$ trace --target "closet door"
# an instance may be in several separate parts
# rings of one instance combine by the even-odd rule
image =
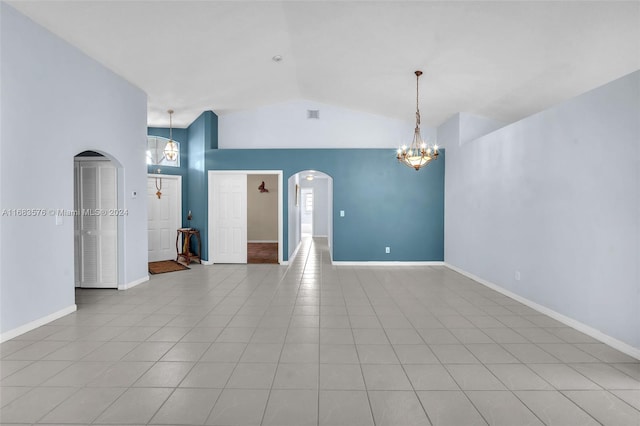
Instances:
[[[76,238],[76,287],[89,288],[117,288],[117,216],[113,214],[117,207],[117,171],[114,165],[109,161],[77,161],[75,178],[76,204],[75,208],[78,213],[75,219],[76,226],[75,230]]]
[[[246,174],[213,174],[209,176],[212,187],[213,229],[213,263],[247,263],[247,179]]]

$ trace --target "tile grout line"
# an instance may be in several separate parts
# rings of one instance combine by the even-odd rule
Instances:
[[[312,243],[308,246],[303,247],[308,252],[298,253],[295,260],[293,264],[290,264],[287,270],[285,276],[289,273],[290,268],[296,264],[299,260],[302,261],[301,254],[305,254],[304,259],[303,267],[302,273],[300,277],[300,282],[298,282],[296,292],[296,301],[294,304],[294,311],[291,312],[286,332],[285,333],[285,344],[286,342],[286,337],[290,328],[293,317],[293,313],[295,310],[295,306],[297,303],[297,296],[300,290],[302,278],[304,275],[305,266],[308,260],[310,251],[309,247],[313,244]],[[271,386],[270,386],[260,422],[260,426],[264,424],[266,414],[271,398],[271,394],[273,389],[273,385],[277,376],[278,371],[280,362],[284,348],[284,344],[283,344],[276,366],[273,377],[271,380]],[[280,280],[278,287],[282,284],[283,280]]]

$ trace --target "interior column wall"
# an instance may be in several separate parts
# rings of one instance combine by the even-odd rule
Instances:
[[[471,132],[457,127],[459,116],[442,126],[438,137],[447,150],[445,184],[445,262],[634,347],[640,349],[640,305],[639,301],[640,181],[640,72],[636,72],[611,83],[465,144],[459,135]]]
[[[0,160],[0,204],[3,210],[38,209],[42,214],[28,216],[8,215],[2,217],[0,291],[0,331],[3,339],[18,330],[50,320],[75,308],[74,285],[74,225],[72,217],[54,217],[57,209],[72,211],[74,206],[73,160],[76,154],[89,149],[105,153],[119,164],[118,202],[124,213],[119,217],[120,263],[119,285],[132,285],[148,279],[146,222],[147,210],[145,193],[146,183],[145,157],[146,143],[146,94],[67,43],[40,27],[5,3],[0,1],[0,52],[2,107],[0,111],[2,150]],[[95,131],[104,128],[108,122],[108,131]]]

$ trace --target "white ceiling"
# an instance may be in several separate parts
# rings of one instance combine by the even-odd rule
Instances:
[[[458,111],[470,112],[510,123],[622,76],[640,68],[640,2],[524,1],[485,2],[481,1],[386,1],[15,1],[10,3],[23,13],[88,54],[148,93],[149,126],[168,126],[168,108],[174,108],[174,125],[184,128],[203,111],[211,109],[218,114],[296,99],[306,99],[412,121],[415,105],[415,69],[422,69],[420,105],[424,124],[434,127]],[[280,63],[272,61],[274,54],[284,57]]]

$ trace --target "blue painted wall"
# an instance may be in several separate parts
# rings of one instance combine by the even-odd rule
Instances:
[[[206,151],[206,170],[283,170],[285,185],[288,178],[299,171],[309,169],[318,170],[328,174],[334,179],[334,261],[442,261],[444,249],[444,176],[445,157],[444,150],[437,160],[419,173],[395,162],[393,149],[304,149],[260,150],[226,149]],[[283,253],[288,253],[288,231],[285,225],[284,230]],[[287,220],[287,191],[283,190],[284,221]],[[391,247],[391,254],[385,254],[385,246]],[[345,210],[345,217],[340,217],[339,210]]]
[[[188,209],[192,211],[193,219],[190,226],[199,230],[202,241],[202,258],[208,260],[208,204],[207,175],[205,165],[205,152],[217,147],[218,136],[217,125],[217,116],[211,111],[204,111],[188,128],[188,145],[189,157],[187,173],[189,184],[183,203],[188,205]]]
[[[207,171],[212,170],[282,170],[285,186],[289,177],[302,170],[319,170],[332,176],[334,185],[333,239],[334,261],[442,261],[444,257],[444,179],[445,153],[425,169],[418,172],[396,163],[393,150],[385,149],[218,149],[218,116],[210,111],[205,111],[186,129],[174,129],[174,139],[181,142],[181,168],[164,167],[161,172],[183,175],[183,225],[186,226],[186,214],[191,209],[193,216],[191,226],[200,230],[202,238],[202,258],[208,260],[208,206]],[[283,227],[283,251],[286,261],[288,250],[288,226]],[[288,220],[288,194],[285,188],[283,192],[284,222]],[[148,134],[167,137],[168,129],[150,128]],[[391,247],[391,254],[385,254],[385,246]],[[345,211],[345,217],[339,217],[340,209]]]

